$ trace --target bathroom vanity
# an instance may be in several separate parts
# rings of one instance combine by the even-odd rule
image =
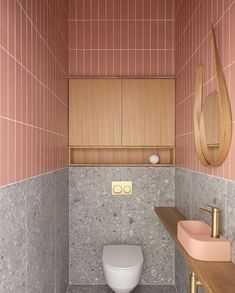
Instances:
[[[177,237],[177,223],[180,221],[185,220],[185,217],[181,214],[177,208],[173,207],[156,207],[155,211],[161,221],[171,236],[175,243],[181,254],[184,258],[186,262],[191,268],[196,275],[206,292],[211,293],[230,293],[235,292],[235,265],[231,261],[227,262],[201,261],[195,259],[189,256],[179,241]]]

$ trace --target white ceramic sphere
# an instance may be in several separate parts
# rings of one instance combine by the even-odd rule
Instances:
[[[160,160],[160,157],[158,155],[154,154],[149,157],[149,162],[152,164],[158,164]]]

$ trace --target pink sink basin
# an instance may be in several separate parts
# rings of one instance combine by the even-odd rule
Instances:
[[[220,234],[220,238],[213,238],[210,236],[211,232],[211,227],[207,224],[202,221],[194,221],[187,220],[183,221],[179,221],[177,228],[177,237],[179,241],[182,245],[186,251],[192,258],[204,261],[231,261],[231,242],[221,235]]]

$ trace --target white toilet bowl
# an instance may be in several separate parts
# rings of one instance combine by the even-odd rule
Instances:
[[[130,245],[110,245],[108,246],[104,246],[102,259],[105,278],[108,285],[114,292],[119,293],[128,293],[132,291],[137,285],[139,281],[142,269],[143,263],[143,256],[141,248],[142,247]]]

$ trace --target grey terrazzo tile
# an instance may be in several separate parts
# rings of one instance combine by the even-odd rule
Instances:
[[[110,191],[111,181],[118,180],[133,180],[133,195],[146,198],[146,202],[155,193],[155,205],[174,205],[174,198],[175,182],[174,178],[175,174],[174,168],[156,168],[152,167],[144,168],[137,168],[133,167],[127,168],[124,167],[120,168],[102,168],[70,168],[70,182],[69,180],[70,195],[83,194],[87,194],[88,192],[92,192],[94,196],[102,194],[105,195],[110,195]]]
[[[174,275],[174,244],[172,240],[161,223],[159,221],[153,208],[154,197],[152,200],[152,204],[144,201],[136,201],[134,197],[128,199],[125,203],[122,216],[124,220],[122,231],[123,231],[123,244],[134,244],[139,245],[142,247],[144,258],[144,263],[141,278],[141,283],[146,284],[172,284],[174,281],[173,273]]]
[[[75,286],[70,286],[67,292],[68,293],[113,293],[113,291],[112,290],[107,287],[109,286],[101,285],[92,286],[90,285],[73,285]],[[175,290],[174,286],[166,286],[168,285],[162,286],[157,286],[143,285],[139,285],[131,292],[136,293],[176,293],[176,288]]]
[[[55,259],[55,186],[54,173],[50,173],[33,179],[31,180],[32,190],[28,193],[27,222],[28,226],[27,233],[27,247],[28,263],[27,267],[28,275],[27,287],[28,292],[44,292],[50,293],[54,291],[54,281]]]
[[[70,285],[67,291],[67,293],[113,293],[113,292],[108,286],[104,285]]]
[[[4,292],[25,292],[26,288],[26,200],[27,186],[24,182],[15,184],[0,188],[0,236],[1,234],[0,243],[0,289]]]
[[[27,288],[28,292],[38,292],[40,289],[40,282],[43,282],[40,278],[40,262],[41,240],[42,236],[40,235],[41,231],[41,215],[40,211],[41,207],[41,178],[37,177],[28,181],[30,186],[30,189],[27,195],[27,272],[28,270],[27,279]]]
[[[64,293],[68,285],[68,271],[69,267],[68,260],[69,256],[68,233],[69,227],[68,182],[68,169],[63,169],[19,182],[6,187],[0,188],[0,233],[1,237],[0,242],[0,293],[23,293],[27,292],[54,293],[56,283],[56,292]]]
[[[190,218],[191,212],[191,189],[192,191],[191,184],[191,172],[188,170],[177,168],[176,167],[175,174],[176,179],[175,182],[175,204],[178,209],[187,217],[185,218]]]
[[[198,212],[197,209],[200,207],[206,207],[206,203],[217,206],[221,209],[222,215],[222,233],[226,232],[227,237],[234,241],[234,233],[232,232],[234,229],[234,223],[235,215],[233,211],[233,202],[235,191],[235,184],[233,185],[224,179],[186,170],[184,169],[176,168],[176,205],[179,210],[186,215],[187,218],[192,219],[199,219],[204,221],[211,225],[211,217]],[[175,282],[179,293],[188,293],[188,289],[190,269],[183,259],[178,251],[176,249],[175,264]],[[201,286],[199,289],[199,293],[206,293]]]
[[[191,270],[190,268],[185,262],[179,251],[176,248],[175,255],[175,285],[179,293],[187,293],[189,292],[190,276]],[[206,293],[204,289],[200,286],[198,288],[198,293]]]
[[[189,280],[190,272],[191,272],[189,267],[185,262],[183,258],[177,248],[175,250],[175,284],[178,291],[178,292],[183,293],[188,293],[189,291]]]
[[[174,168],[70,168],[70,283],[73,284],[101,284],[105,283],[101,259],[102,255],[103,246],[110,244],[136,244],[142,246],[145,259],[144,267],[141,281],[144,283],[172,284],[174,281],[174,245],[170,238],[157,217],[154,211],[154,206],[174,206],[174,200],[175,185],[174,178]],[[133,180],[133,196],[123,197],[116,197],[111,195],[111,180]]]
[[[55,271],[56,277],[55,284],[56,290],[55,288],[56,293],[64,293],[68,287],[69,271],[69,199],[68,192],[69,194],[68,177],[68,169],[64,169],[64,170],[56,172],[55,177],[55,186],[56,198],[55,196],[56,204],[56,233],[55,256]]]
[[[221,230],[224,234],[224,223],[225,215],[223,211],[225,210],[225,203],[226,185],[226,181],[223,179],[199,173],[192,172],[192,194],[191,192],[192,199],[191,208],[191,212],[190,219],[199,219],[211,224],[211,217],[196,210],[200,207],[204,207],[208,204],[214,205],[220,208],[222,212],[221,223]]]
[[[176,290],[174,286],[164,285],[160,286],[162,285],[139,285],[131,292],[136,293],[176,293]]]
[[[70,200],[70,279],[80,283],[105,283],[101,261],[103,246],[107,244],[117,243],[122,238],[121,229],[122,225],[121,208],[119,204],[119,199],[115,197],[114,202],[110,201],[113,198],[108,196],[103,199],[101,204],[96,204],[93,206],[89,205],[89,197],[85,196],[88,202],[85,204],[80,205],[79,200],[77,203],[77,197],[71,197]],[[114,211],[109,207],[115,207]]]

